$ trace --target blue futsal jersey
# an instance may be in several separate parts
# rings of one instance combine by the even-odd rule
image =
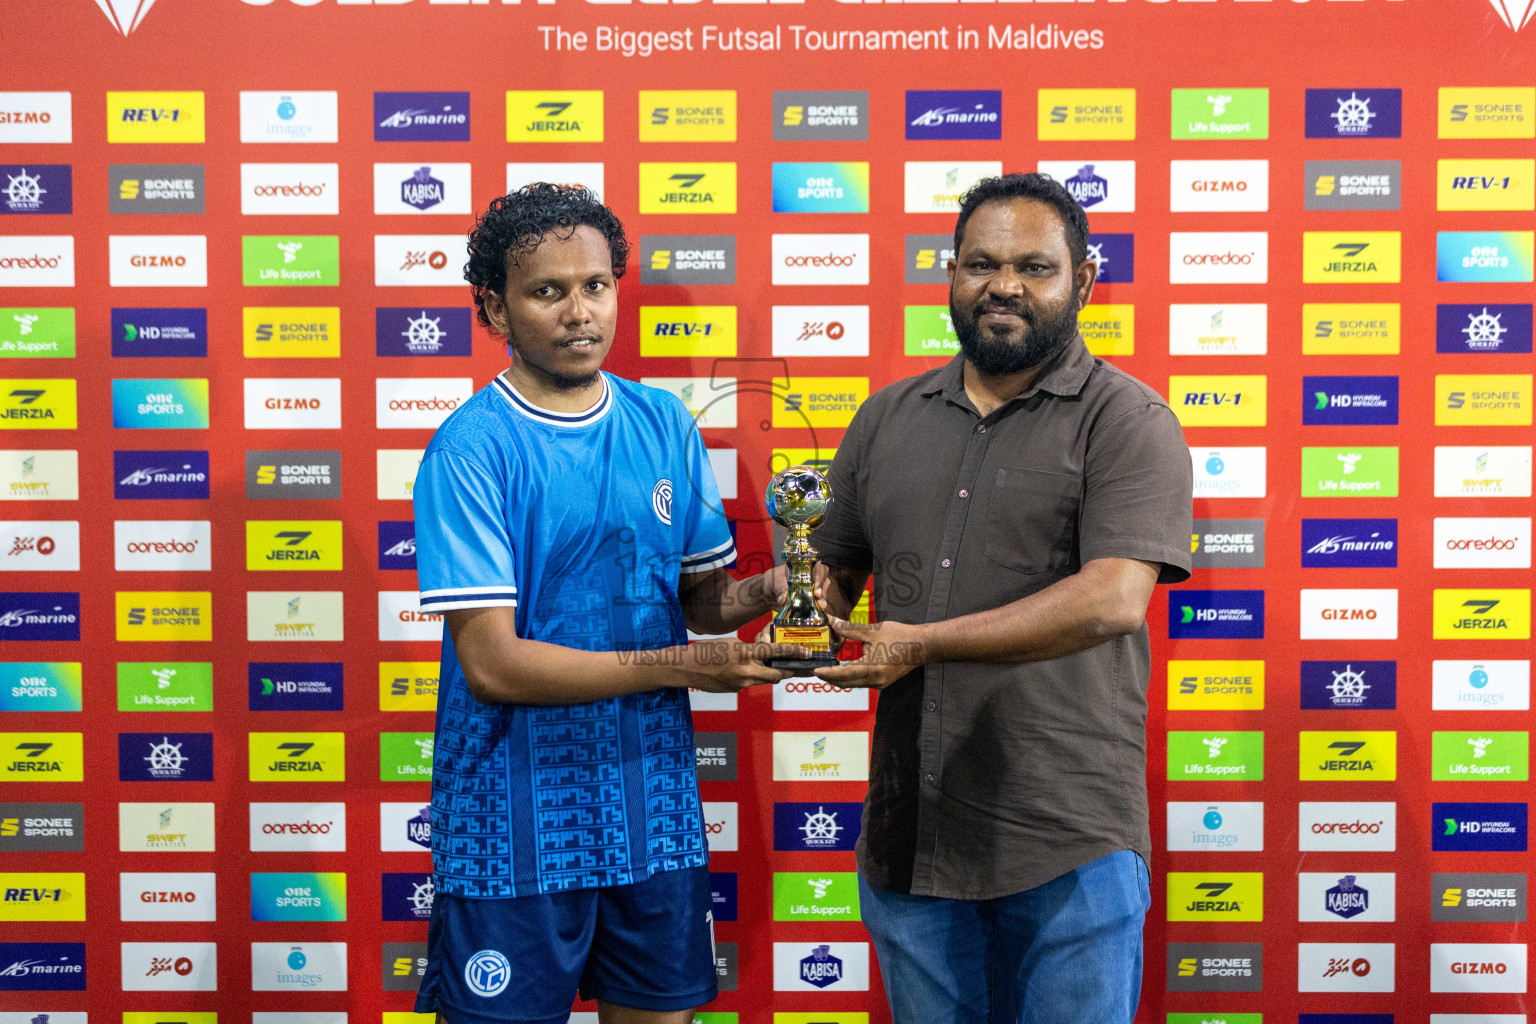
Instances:
[[[710,570],[734,560],[735,548],[702,439],[687,409],[669,393],[602,373],[603,397],[587,412],[561,415],[533,406],[499,376],[452,414],[432,437],[414,487],[420,607],[429,612],[492,606],[515,607],[517,636],[584,650],[642,650],[686,643],[687,634],[678,596],[679,574]],[[564,707],[482,703],[471,696],[445,625],[433,763],[432,848],[437,891],[463,897],[498,898],[640,882],[655,872],[701,866],[707,862],[688,693],[676,687]]]

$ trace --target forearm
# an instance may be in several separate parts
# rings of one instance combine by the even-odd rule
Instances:
[[[772,610],[774,593],[772,581],[773,569],[738,581],[723,572],[710,574],[686,591],[681,600],[686,624],[694,633],[716,636],[735,633],[748,623]]]
[[[924,662],[1025,662],[1051,660],[1083,651],[1140,628],[1157,570],[1142,573],[1103,572],[1086,569],[1032,595],[994,609],[922,626]]]
[[[653,650],[591,652],[543,642],[510,637],[491,644],[458,645],[460,663],[472,694],[483,703],[508,703],[542,705],[580,704],[663,687],[687,686],[687,676],[684,669],[687,647],[670,647]]]

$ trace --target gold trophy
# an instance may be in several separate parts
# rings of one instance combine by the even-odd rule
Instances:
[[[776,658],[766,662],[771,667],[794,671],[796,675],[812,675],[814,669],[836,664],[836,656],[831,652],[832,634],[829,623],[814,603],[812,570],[819,554],[809,543],[810,532],[824,521],[832,501],[830,488],[824,476],[814,468],[798,464],[773,475],[766,490],[765,501],[768,514],[788,532],[785,545],[785,560],[788,570],[788,594],[784,605],[775,616],[770,627],[770,641],[809,648],[813,653],[809,658]]]

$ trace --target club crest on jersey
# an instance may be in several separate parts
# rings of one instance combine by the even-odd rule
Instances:
[[[654,486],[651,498],[653,510],[660,521],[665,525],[671,526],[671,511],[673,487],[671,480],[663,477]]]

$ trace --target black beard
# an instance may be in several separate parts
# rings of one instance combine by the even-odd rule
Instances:
[[[981,373],[988,376],[1002,376],[1018,373],[1047,361],[1076,335],[1079,306],[1075,296],[1060,311],[1043,319],[1032,309],[1019,303],[984,302],[963,315],[951,296],[950,309],[951,321],[964,356]],[[979,317],[986,309],[1003,309],[1019,314],[1029,328],[1020,344],[984,336],[978,325]]]
[[[566,391],[583,389],[595,385],[600,375],[600,371],[581,376],[572,376],[544,371],[548,382],[557,390]]]

